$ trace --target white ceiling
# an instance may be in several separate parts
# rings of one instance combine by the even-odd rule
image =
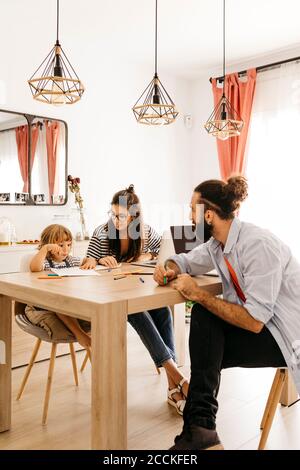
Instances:
[[[159,10],[159,64],[177,73],[189,76],[199,74],[208,69],[215,69],[222,61],[222,12],[223,0],[158,0]],[[300,0],[226,0],[227,60],[232,63],[239,62],[254,56],[267,54],[274,51],[299,44],[299,56],[300,54]],[[111,40],[119,40],[126,44],[132,55],[137,58],[150,59],[152,54],[153,44],[153,26],[154,0],[111,0],[106,2],[105,10],[107,14],[106,33],[111,34]],[[111,21],[114,16],[114,35],[111,30]]]
[[[152,64],[154,43],[154,0],[61,0],[61,41],[72,58],[75,51],[84,51],[85,59],[90,54],[91,58],[100,62],[109,56],[111,61],[125,60],[130,62]],[[159,67],[181,76],[192,77],[200,75],[205,71],[218,69],[222,60],[222,0],[159,0]],[[228,63],[238,63],[251,58],[298,45],[300,54],[300,0],[227,0],[227,53]],[[22,42],[23,54],[26,46],[39,48],[46,53],[55,40],[55,0],[2,0],[0,38],[2,44],[7,43],[5,35],[13,33],[13,40]],[[76,63],[80,63],[80,57],[76,55]]]
[[[158,0],[159,14],[159,64],[164,68],[169,69],[178,74],[188,76],[199,74],[208,69],[216,69],[222,60],[222,10],[223,0]],[[298,44],[300,53],[300,0],[226,0],[227,22],[227,56],[229,62],[239,62],[247,58],[268,53]],[[113,48],[120,48],[134,60],[145,62],[152,60],[153,52],[154,18],[154,8],[155,0],[87,0],[84,5],[81,17],[85,17],[84,9],[90,5],[91,11],[89,32],[95,40],[101,42],[101,38],[106,37],[106,43]]]

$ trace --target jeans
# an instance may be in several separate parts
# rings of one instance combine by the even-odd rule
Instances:
[[[157,367],[161,367],[164,362],[170,359],[176,360],[175,353],[174,339],[172,319],[170,310],[168,307],[164,307],[130,315],[128,315],[128,321],[136,331],[149,352],[153,360]]]
[[[286,363],[278,345],[268,329],[264,326],[260,333],[255,333],[229,324],[213,314],[199,304],[195,304],[192,310],[189,343],[191,363],[191,378],[187,400],[183,416],[185,425],[193,424],[210,429],[215,429],[218,406],[217,397],[219,388],[222,369],[233,367],[285,367]]]

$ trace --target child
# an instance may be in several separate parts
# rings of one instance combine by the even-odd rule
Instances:
[[[33,272],[39,272],[45,270],[73,267],[81,265],[80,258],[76,257],[70,256],[70,252],[72,247],[72,235],[70,231],[62,225],[54,224],[45,228],[41,235],[41,239],[38,252],[33,258],[30,264],[30,270]],[[73,334],[81,345],[86,349],[91,348],[91,340],[89,332],[84,331],[83,327],[88,327],[88,323],[62,314],[45,311],[39,307],[27,306],[25,311],[28,318],[32,323],[43,327],[47,330],[49,335],[52,336],[51,328],[49,328],[45,319],[47,314],[48,318],[54,315],[58,317],[61,321]],[[56,326],[61,330],[59,322],[56,322]]]

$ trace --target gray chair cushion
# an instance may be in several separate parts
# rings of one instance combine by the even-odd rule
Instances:
[[[69,330],[65,336],[66,337],[54,338],[48,334],[47,330],[40,326],[35,325],[27,318],[26,314],[15,315],[15,320],[18,326],[24,331],[29,334],[46,342],[53,343],[71,343],[76,342],[76,339]]]

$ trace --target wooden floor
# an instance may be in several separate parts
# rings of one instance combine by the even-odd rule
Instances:
[[[21,401],[16,403],[15,398],[24,370],[20,368],[13,371],[13,419],[11,431],[0,434],[0,449],[88,449],[90,432],[90,365],[80,376],[78,389],[74,386],[70,357],[62,357],[57,359],[55,368],[52,395],[49,408],[48,423],[45,427],[41,425],[42,409],[48,362],[43,362],[35,365]],[[159,376],[147,352],[134,331],[128,326],[128,409],[129,449],[166,449],[171,446],[175,435],[181,431],[182,419],[166,401],[166,379],[163,373]],[[220,409],[218,415],[218,432],[226,449],[257,449],[259,437],[259,425],[269,390],[274,374],[274,369],[237,369],[223,371],[219,397]],[[289,408],[279,407],[277,411],[266,449],[300,449],[300,402]],[[83,353],[77,353],[78,364],[82,363]],[[184,371],[189,374],[188,358]]]

